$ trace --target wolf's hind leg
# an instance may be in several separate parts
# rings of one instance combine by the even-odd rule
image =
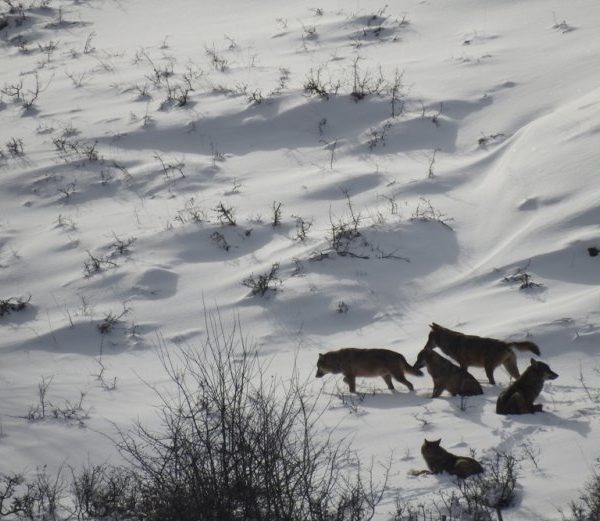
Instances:
[[[410,391],[414,391],[414,388],[411,382],[406,379],[404,375],[401,371],[397,371],[393,373],[393,377],[407,387]]]
[[[515,392],[511,397],[507,404],[507,408],[508,414],[523,414],[530,413],[534,412],[530,406],[528,406],[526,401],[523,395],[519,392]]]
[[[396,389],[395,388],[393,384],[391,375],[387,375],[382,376],[382,377],[384,380],[388,388],[388,389],[392,390]]]
[[[495,366],[491,364],[487,364],[485,367],[485,371],[488,378],[489,383],[493,385],[496,383],[494,377],[493,373],[495,368]]]
[[[503,365],[509,374],[515,379],[520,378],[520,373],[517,365],[516,358],[515,354],[511,351],[509,356],[503,361]]]
[[[436,398],[440,396],[444,390],[444,386],[440,384],[434,383],[434,386],[432,394],[432,398]]]

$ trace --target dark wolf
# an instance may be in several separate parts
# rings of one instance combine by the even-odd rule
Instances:
[[[464,456],[460,456],[450,453],[440,446],[441,440],[429,441],[426,438],[421,448],[421,452],[431,473],[436,474],[444,472],[457,476],[462,479],[472,475],[484,472],[484,470],[480,463],[473,458]]]
[[[338,374],[343,373],[344,381],[348,384],[350,392],[355,392],[355,377],[382,377],[390,390],[395,389],[392,381],[392,377],[406,386],[410,391],[414,390],[413,384],[405,378],[405,373],[422,377],[423,372],[412,367],[401,354],[387,349],[375,349],[344,348],[319,354],[316,377],[321,377],[328,373]]]
[[[520,374],[516,360],[516,355],[511,348],[515,348],[520,351],[530,351],[537,355],[541,355],[537,345],[531,341],[511,342],[505,342],[497,339],[468,335],[442,327],[436,323],[432,323],[427,342],[424,349],[431,350],[437,346],[446,354],[458,362],[461,368],[466,370],[470,365],[484,368],[490,384],[495,384],[494,371],[501,363],[513,378],[518,378]]]
[[[480,384],[467,370],[455,365],[447,359],[433,350],[424,349],[419,352],[416,362],[413,367],[418,370],[427,365],[427,369],[433,380],[434,387],[432,394],[432,398],[439,397],[445,389],[452,395],[470,396],[484,394]]]
[[[530,361],[530,365],[516,381],[499,394],[496,406],[496,413],[505,415],[510,414],[522,414],[533,413],[542,411],[542,405],[533,403],[541,391],[546,380],[555,380],[559,375],[551,370],[547,364],[537,361],[532,358]]]

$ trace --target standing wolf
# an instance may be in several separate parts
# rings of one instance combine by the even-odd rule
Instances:
[[[522,414],[533,413],[542,411],[542,405],[533,403],[541,391],[545,380],[555,380],[559,375],[551,370],[547,364],[537,361],[532,358],[530,361],[530,365],[519,378],[497,396],[496,413],[505,415],[510,414]]]
[[[319,354],[316,377],[320,378],[327,373],[337,374],[342,373],[344,377],[344,381],[348,384],[350,392],[355,392],[355,377],[382,377],[390,390],[394,389],[392,377],[406,386],[410,391],[414,390],[413,384],[405,378],[404,373],[420,376],[424,375],[421,371],[412,367],[401,354],[387,349],[373,349],[344,348],[330,352]]]
[[[478,381],[465,369],[457,366],[433,350],[424,349],[419,352],[416,362],[413,367],[419,369],[426,365],[428,371],[432,378],[434,386],[432,394],[432,398],[439,397],[445,389],[453,396],[459,395],[464,396],[470,396],[483,394],[482,388]]]
[[[465,371],[470,366],[484,367],[487,376],[490,384],[495,384],[494,371],[501,363],[513,378],[518,378],[520,374],[516,361],[516,355],[511,348],[515,348],[520,351],[530,351],[537,355],[541,355],[537,345],[531,341],[513,342],[505,342],[497,339],[468,335],[442,327],[436,323],[432,323],[427,342],[424,349],[431,350],[437,346],[447,355],[456,360]]]
[[[484,470],[480,463],[473,458],[464,456],[460,456],[450,453],[440,446],[441,439],[430,441],[425,439],[421,449],[422,454],[431,473],[437,474],[445,471],[450,474],[455,475],[462,479],[472,475],[484,472]],[[427,473],[427,471],[422,472]]]

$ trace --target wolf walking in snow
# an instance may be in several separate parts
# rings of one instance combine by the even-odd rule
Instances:
[[[470,396],[483,394],[482,388],[478,381],[465,369],[455,365],[447,359],[431,349],[424,349],[419,352],[416,363],[412,366],[416,369],[420,369],[425,366],[432,378],[434,386],[432,394],[432,398],[439,397],[445,389],[453,396],[459,395],[464,396]]]
[[[432,350],[437,346],[446,354],[458,362],[461,368],[466,370],[470,366],[482,367],[484,368],[490,384],[495,384],[494,371],[501,363],[513,378],[518,378],[520,374],[516,361],[516,356],[512,348],[522,351],[530,351],[537,355],[541,355],[537,345],[531,341],[511,342],[505,342],[500,340],[472,335],[468,335],[442,327],[433,322],[430,326],[430,332],[424,350]]]
[[[522,414],[533,413],[542,411],[542,405],[533,403],[541,391],[546,380],[555,380],[559,375],[551,370],[549,366],[543,362],[537,361],[532,358],[530,361],[530,365],[519,378],[497,396],[496,413],[505,415],[510,414]]]
[[[414,390],[413,384],[405,378],[405,373],[422,377],[422,371],[414,368],[408,363],[403,355],[387,349],[375,349],[344,348],[319,354],[316,377],[320,378],[328,373],[338,374],[343,373],[344,381],[348,384],[350,392],[356,392],[355,381],[357,377],[382,377],[390,390],[395,390],[392,378],[404,384],[410,391]]]

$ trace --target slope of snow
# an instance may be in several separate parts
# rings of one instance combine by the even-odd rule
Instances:
[[[157,345],[201,344],[205,311],[217,308],[229,321],[236,313],[274,375],[287,379],[294,363],[309,381],[319,352],[344,346],[393,348],[414,362],[432,321],[469,333],[506,339],[530,338],[541,347],[542,357],[561,377],[545,387],[540,398],[547,412],[524,418],[495,415],[495,399],[510,377],[499,368],[497,387],[488,385],[482,370],[473,369],[486,394],[468,400],[464,412],[457,397],[430,398],[431,377],[412,378],[417,392],[388,392],[379,380],[359,380],[359,397],[349,397],[340,377],[329,376],[312,384],[332,397],[323,421],[347,435],[364,458],[384,459],[393,451],[392,485],[406,497],[418,498],[450,486],[449,477],[409,476],[410,469],[424,467],[419,451],[423,438],[440,438],[447,449],[484,455],[496,448],[536,447],[538,465],[524,463],[520,503],[507,512],[507,519],[554,519],[587,479],[590,461],[599,456],[596,438],[600,429],[599,394],[600,257],[589,257],[587,247],[600,246],[599,165],[600,93],[596,50],[600,44],[600,4],[591,0],[502,2],[466,0],[376,2],[323,0],[318,4],[228,0],[207,7],[204,2],[137,0],[76,2],[57,0],[28,12],[25,24],[0,30],[0,149],[0,299],[32,295],[27,309],[0,317],[1,458],[7,471],[117,458],[110,436],[136,419],[153,424],[156,398],[147,387],[167,381],[156,352]],[[47,399],[56,404],[77,400],[83,391],[90,416],[81,422],[25,419],[42,378],[51,379]],[[331,252],[331,224],[351,223],[354,215],[361,233],[344,256]],[[241,281],[268,272],[278,262],[279,290],[255,297]],[[304,92],[304,84],[315,76],[332,94],[327,100]],[[23,98],[30,99],[38,77],[41,92],[29,110],[10,91],[22,81]],[[356,78],[375,92],[356,102],[350,95]],[[389,87],[398,73],[400,100],[393,115]],[[514,276],[525,271],[538,286],[520,290]],[[236,227],[221,223],[215,208],[231,208]],[[296,239],[298,216],[311,224],[304,241]],[[187,81],[192,88],[183,107],[166,95],[180,96]],[[106,261],[97,274],[85,270],[92,256]],[[108,315],[119,318],[108,335],[98,331]],[[282,203],[281,226],[272,226],[273,206]],[[7,143],[22,139],[23,154],[11,154]],[[105,381],[117,383],[109,392],[98,381],[102,361]],[[136,240],[120,255],[117,241]],[[521,369],[529,357],[518,355]]]

